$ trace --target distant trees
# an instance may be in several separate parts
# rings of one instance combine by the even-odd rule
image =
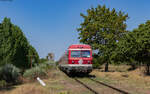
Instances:
[[[141,63],[145,65],[146,69],[146,74],[150,74],[150,21],[148,21],[144,24],[140,24],[138,28],[133,30],[133,31],[126,34],[125,35],[122,39],[122,40],[118,42],[117,47],[114,53],[115,58],[113,58],[117,60],[115,61],[130,61],[131,65],[136,65],[136,63]],[[134,63],[133,60],[137,62]]]
[[[108,71],[108,65],[111,61],[110,59],[113,51],[114,51],[117,45],[116,45],[117,43],[125,32],[127,32],[126,29],[126,23],[125,23],[128,17],[128,15],[120,11],[118,12],[113,8],[111,11],[110,9],[105,7],[105,5],[103,6],[98,5],[98,7],[89,9],[87,11],[87,15],[85,15],[81,13],[81,15],[84,19],[84,21],[79,25],[82,27],[78,28],[80,42],[91,45],[92,46],[94,50],[98,50],[99,51],[98,54],[99,56],[103,56],[103,61],[104,59],[106,64],[105,71]]]
[[[30,66],[29,61],[30,63],[30,58],[26,55],[35,55],[34,58],[35,59],[34,63],[37,63],[39,58],[39,57],[36,51],[29,43],[27,39],[20,28],[17,26],[11,23],[10,19],[8,18],[4,18],[4,19],[0,25],[0,66],[5,64],[10,63],[16,66],[17,67],[24,69],[29,68]]]

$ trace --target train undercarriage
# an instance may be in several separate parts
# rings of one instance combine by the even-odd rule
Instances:
[[[80,65],[76,64],[78,65],[72,64],[68,64],[70,65],[61,65],[59,66],[60,70],[68,74],[78,74],[79,73],[88,74],[93,71],[91,70],[93,69],[91,63],[90,65],[86,64]]]

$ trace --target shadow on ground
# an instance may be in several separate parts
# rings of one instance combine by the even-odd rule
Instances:
[[[17,88],[13,86],[10,86],[6,87],[0,88],[0,91],[7,91]]]

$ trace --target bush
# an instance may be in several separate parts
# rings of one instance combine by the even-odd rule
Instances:
[[[5,80],[1,80],[0,83],[0,88],[3,88],[7,86],[7,82]]]
[[[20,70],[13,65],[11,64],[8,64],[4,65],[4,66],[0,68],[0,80],[4,80],[9,83],[14,83],[14,84],[18,82],[19,81],[20,71]]]
[[[93,56],[93,68],[101,68],[99,67],[105,63],[105,60],[103,56],[95,56],[97,55]]]
[[[46,76],[46,70],[39,67],[39,66],[35,66],[37,67],[34,67],[31,69],[26,70],[24,74],[22,75],[26,78],[33,79],[36,79],[38,77]]]
[[[97,58],[93,58],[93,68],[99,68],[100,64]]]
[[[39,66],[40,68],[46,70],[44,71],[48,71],[48,70],[53,68],[55,66],[53,64],[55,63],[51,61],[50,62],[48,61],[44,63],[41,63]]]
[[[34,67],[25,71],[25,74],[24,72],[23,77],[28,78],[31,80],[36,79],[38,77],[42,77],[47,76],[47,71],[55,67],[54,66],[53,63],[55,62],[49,61],[51,62],[48,61],[43,63],[42,63],[38,65],[37,65]]]

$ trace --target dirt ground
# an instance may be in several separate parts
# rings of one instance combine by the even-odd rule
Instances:
[[[128,67],[126,66],[119,66],[117,71],[113,71],[117,69],[114,69],[114,66],[110,66],[110,70],[113,72],[103,72],[102,69],[100,69],[94,70],[91,74],[96,76],[96,78],[95,79],[99,81],[109,85],[111,86],[119,89],[129,93],[130,94],[150,94],[150,76],[145,76],[141,73],[141,69],[137,68],[136,70],[128,71],[127,72]]]
[[[41,86],[41,84],[37,81],[29,83],[21,84],[23,85],[18,85],[8,89],[1,90],[0,93],[1,94],[91,94],[91,92],[81,85],[76,82],[76,81],[71,78],[70,78],[65,74],[58,70],[54,70],[50,72],[49,73],[49,77],[47,79],[43,79],[43,80],[46,84],[46,86],[45,87]]]
[[[46,84],[46,86],[45,87],[41,86],[39,82],[37,81],[26,83],[8,88],[9,89],[2,89],[0,90],[0,94],[92,94],[89,90],[81,85],[82,84],[77,83],[74,79],[70,78],[65,74],[58,70],[53,70],[49,72],[49,77],[43,80]],[[94,80],[96,80],[106,84],[112,87],[129,93],[130,94],[150,94],[150,76],[146,76],[140,75],[139,69],[132,71],[110,72],[102,72],[102,69],[95,69],[97,70],[93,70],[93,72],[89,75],[93,75],[95,76]],[[86,84],[90,86],[94,89],[100,92],[100,94],[124,94],[119,92],[107,86],[95,84],[93,81],[83,77],[84,78],[80,78],[80,80],[84,81]],[[123,69],[122,67],[121,69]]]

